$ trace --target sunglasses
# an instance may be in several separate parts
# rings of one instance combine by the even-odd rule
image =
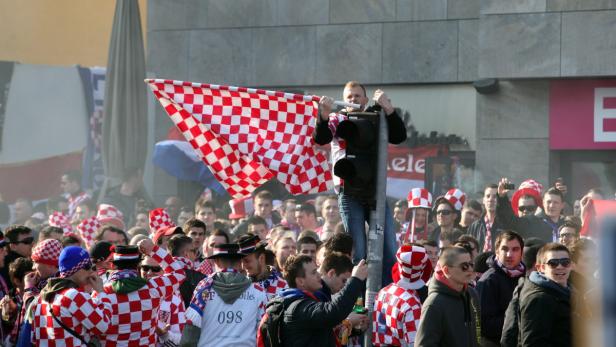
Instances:
[[[12,244],[23,244],[21,243],[28,245],[32,244],[34,242],[34,238],[32,237],[28,237],[21,240],[13,242],[9,242]]]
[[[546,264],[552,268],[557,268],[559,264],[566,268],[570,266],[571,264],[571,259],[569,258],[562,258],[558,259],[551,259],[546,262]]]
[[[142,265],[141,268],[144,272],[146,272],[150,271],[156,273],[162,271],[162,269],[160,266],[156,266]]]
[[[450,210],[441,210],[436,212],[437,215],[442,215],[447,216],[452,214],[454,212]]]
[[[521,212],[535,212],[537,208],[537,206],[519,206],[518,209]]]
[[[458,267],[463,271],[465,272],[473,269],[474,267],[474,263],[472,262],[464,262],[455,267]]]

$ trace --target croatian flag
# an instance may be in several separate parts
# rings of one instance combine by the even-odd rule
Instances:
[[[275,177],[293,194],[311,194],[329,190],[332,186],[332,176],[327,160],[323,154],[315,151],[312,136],[316,122],[318,97],[255,89],[167,80],[145,80],[178,129],[221,184],[233,198],[245,197],[268,180]]]

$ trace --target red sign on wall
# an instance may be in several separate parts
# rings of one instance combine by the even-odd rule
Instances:
[[[616,149],[616,79],[606,79],[604,80],[564,80],[552,81],[550,85],[550,110],[549,127],[550,149],[558,150],[587,149]]]

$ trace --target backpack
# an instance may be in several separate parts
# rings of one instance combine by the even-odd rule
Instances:
[[[282,338],[281,333],[284,316],[287,309],[292,312],[299,303],[303,301],[300,297],[291,303],[288,307],[285,307],[284,298],[278,296],[271,299],[266,306],[266,310],[259,324],[257,331],[257,347],[278,347],[282,346]]]

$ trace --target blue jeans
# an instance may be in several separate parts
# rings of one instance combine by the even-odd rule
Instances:
[[[365,223],[369,222],[370,214],[370,208],[353,197],[342,192],[338,196],[339,207],[342,220],[346,231],[351,234],[353,241],[353,248],[354,250],[353,261],[356,265],[361,259],[365,259],[367,254],[367,237],[365,229]],[[386,203],[385,216],[385,223],[383,253],[383,261],[382,284],[383,287],[392,282],[391,275],[391,271],[395,261],[395,257],[397,250],[397,245],[395,233],[393,229],[393,220],[391,210]]]

